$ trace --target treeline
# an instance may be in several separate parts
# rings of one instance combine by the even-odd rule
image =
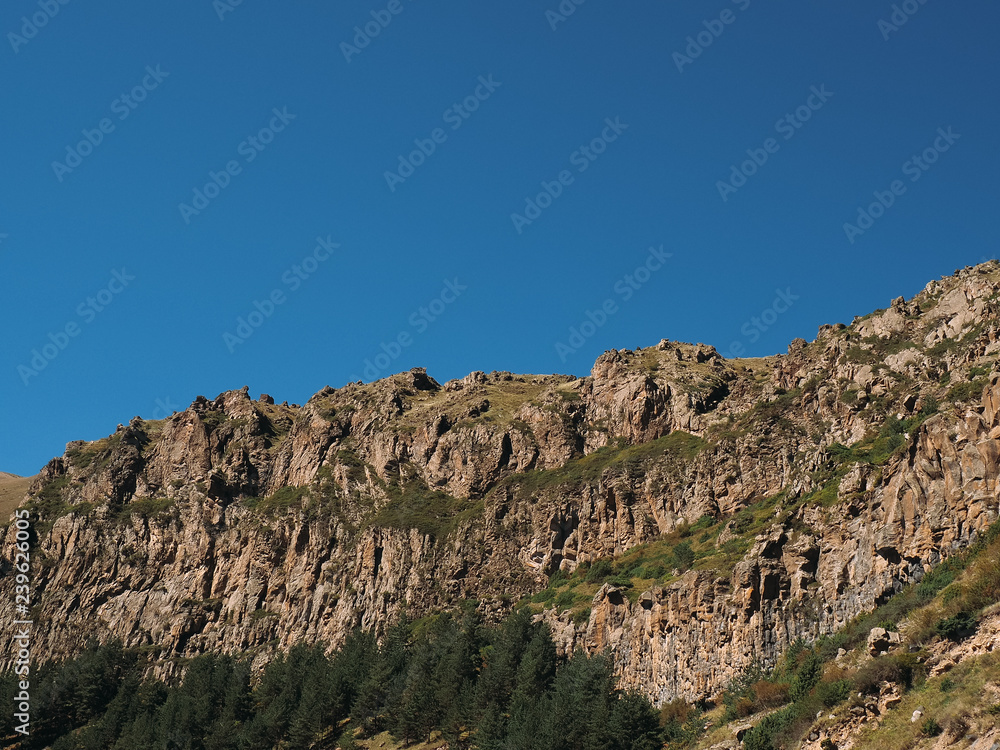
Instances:
[[[274,660],[255,679],[247,659],[209,654],[191,660],[179,685],[143,677],[149,662],[137,651],[123,649],[120,643],[92,644],[72,660],[40,666],[32,675],[32,735],[21,747],[60,750],[271,750],[275,748],[358,748],[357,739],[388,731],[401,742],[425,741],[437,732],[455,748],[490,750],[658,750],[664,742],[657,712],[643,696],[617,690],[609,659],[578,654],[571,659],[559,659],[547,626],[532,622],[530,611],[515,611],[500,626],[487,627],[473,609],[458,616],[440,615],[413,623],[402,621],[389,630],[380,646],[369,633],[355,632],[339,650],[327,656],[322,646],[297,646]],[[14,674],[0,677],[0,701],[11,707],[17,688]],[[3,736],[14,738],[14,723],[8,710],[0,718]]]

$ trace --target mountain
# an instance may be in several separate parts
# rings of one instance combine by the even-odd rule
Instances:
[[[420,368],[373,383],[321,389],[303,406],[251,398],[248,387],[195,401],[186,410],[158,422],[135,418],[104,440],[71,443],[32,480],[24,498],[38,538],[33,550],[34,657],[42,660],[76,655],[93,636],[156,652],[158,675],[174,675],[197,653],[253,654],[258,665],[299,642],[341,645],[355,627],[384,633],[403,611],[415,619],[473,601],[486,620],[498,621],[523,602],[549,624],[560,653],[610,651],[621,686],[638,690],[658,705],[715,699],[751,666],[774,667],[792,645],[836,633],[978,541],[997,520],[1000,467],[1000,264],[993,261],[932,282],[919,294],[843,325],[823,325],[814,341],[794,340],[785,355],[726,361],[712,346],[664,341],[648,349],[606,351],[587,377],[476,372],[441,385]],[[0,617],[15,620],[12,576],[1,579]],[[13,630],[3,629],[0,662],[12,665]],[[15,527],[4,532],[10,550]]]

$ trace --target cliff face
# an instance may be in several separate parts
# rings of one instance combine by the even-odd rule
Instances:
[[[544,610],[562,649],[613,650],[624,684],[639,687],[656,701],[712,696],[753,658],[772,662],[793,639],[829,633],[922,575],[997,519],[1000,460],[1000,377],[997,373],[1000,266],[992,262],[931,284],[918,296],[844,326],[823,326],[815,342],[794,341],[786,356],[726,361],[712,347],[662,342],[652,349],[611,351],[598,359],[589,378],[478,373],[441,385],[419,370],[367,385],[325,388],[300,408],[233,390],[155,423],[138,418],[97,443],[72,443],[37,476],[26,500],[34,521],[34,656],[40,659],[72,653],[90,637],[118,636],[128,645],[158,647],[165,673],[181,658],[209,650],[269,653],[303,639],[339,643],[353,627],[381,629],[404,609],[416,617],[472,597],[492,616],[547,586],[552,573],[638,549],[705,517],[729,522],[713,544],[741,555],[732,565],[702,553],[689,571],[670,571],[632,591],[608,582],[595,594],[588,618],[557,607]],[[7,527],[0,616],[15,620],[10,570],[15,528]],[[763,508],[774,517],[746,533],[746,508]],[[1,654],[13,654],[8,628]]]
[[[997,519],[998,491],[997,487],[1000,381],[995,374],[984,394],[985,414],[969,411],[936,416],[921,426],[901,459],[886,468],[878,482],[856,470],[839,483],[840,504],[832,508],[803,506],[793,522],[777,525],[761,537],[727,579],[695,570],[670,585],[653,587],[634,604],[609,583],[597,594],[587,629],[562,631],[567,642],[598,650],[610,646],[618,656],[625,679],[661,701],[679,695],[690,699],[713,694],[755,657],[768,662],[798,637],[810,640],[834,631],[910,582],[920,580],[928,567],[977,538],[975,534]]]

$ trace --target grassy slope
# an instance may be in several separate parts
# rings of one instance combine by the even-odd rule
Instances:
[[[0,471],[0,520],[5,523],[24,498],[33,477],[20,477]]]
[[[1000,654],[993,653],[962,661],[953,671],[930,679],[906,695],[897,707],[888,712],[880,725],[863,727],[857,738],[856,750],[907,750],[911,748],[930,748],[938,743],[941,738],[936,734],[926,734],[922,720],[912,721],[914,710],[921,709],[923,716],[934,720],[949,744],[957,743],[971,735],[988,734],[1000,726]]]

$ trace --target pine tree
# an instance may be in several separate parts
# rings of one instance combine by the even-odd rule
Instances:
[[[608,750],[660,750],[665,740],[656,710],[644,696],[634,692],[627,692],[614,702],[608,727],[608,735],[611,741]]]
[[[409,623],[403,616],[394,626],[389,629],[367,676],[358,691],[358,696],[351,709],[351,716],[362,725],[367,733],[373,734],[385,728],[388,716],[398,708],[405,685],[408,659]]]

